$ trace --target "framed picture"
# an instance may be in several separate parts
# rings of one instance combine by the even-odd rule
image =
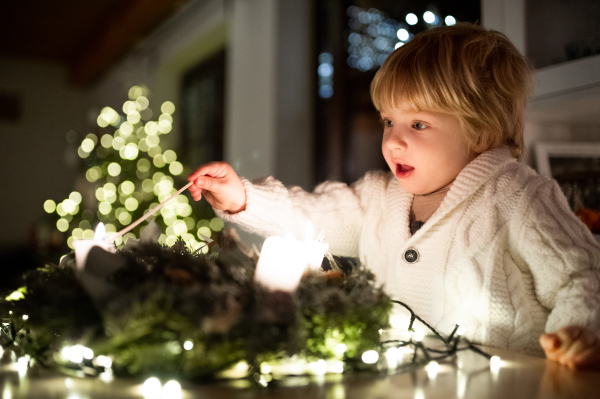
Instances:
[[[600,142],[540,142],[535,147],[537,169],[539,174],[553,178],[557,181],[568,201],[571,208],[590,229],[595,234],[600,234]]]

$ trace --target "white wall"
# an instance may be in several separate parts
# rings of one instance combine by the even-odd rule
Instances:
[[[284,1],[280,0],[197,0],[191,2],[138,47],[103,80],[96,90],[96,97],[108,105],[120,108],[128,88],[135,84],[145,83],[152,91],[151,106],[169,100],[178,105],[180,85],[183,73],[221,49],[226,49],[225,160],[231,163],[239,174],[251,179],[262,176],[275,175],[286,183],[312,188],[313,125],[311,95],[311,9],[309,0]],[[177,146],[179,127],[176,112],[173,132],[167,136],[172,146]]]
[[[0,225],[0,247],[15,245],[25,242],[28,230],[38,217],[43,216],[42,204],[47,199],[63,200],[74,189],[76,173],[63,162],[66,145],[65,134],[72,129],[84,133],[91,129],[98,111],[106,105],[120,111],[131,85],[146,84],[151,90],[150,102],[156,117],[161,103],[169,99],[178,105],[180,83],[184,72],[226,47],[226,97],[225,150],[226,158],[240,174],[250,178],[274,174],[285,183],[312,188],[313,141],[311,69],[311,0],[284,1],[280,0],[192,0],[112,69],[102,80],[89,90],[77,90],[67,85],[66,70],[61,66],[30,61],[0,60],[0,89],[20,95],[23,102],[23,118],[15,124],[0,123],[1,208]],[[168,145],[176,147],[178,143],[178,112],[174,116],[174,127]]]
[[[250,179],[262,176],[274,175],[285,183],[312,188],[313,118],[311,95],[311,9],[309,0],[297,0],[293,2],[273,0],[238,0],[233,2],[229,46],[227,55],[228,69],[226,131],[226,158],[239,173]]]
[[[162,137],[170,147],[177,147],[180,124],[177,109],[179,104],[180,86],[182,78],[186,71],[226,47],[227,31],[226,2],[222,0],[192,0],[133,50],[104,77],[94,90],[94,95],[98,104],[108,105],[121,112],[122,104],[126,101],[129,88],[135,85],[144,85],[150,89],[150,107],[154,112],[153,121],[160,115],[160,105],[166,100],[172,101],[176,106],[172,133]]]
[[[533,150],[537,142],[547,141],[551,142],[562,141],[600,141],[600,56],[596,55],[550,66],[536,70],[534,93],[528,105],[525,130],[525,143],[528,148],[528,156],[526,160],[531,166],[535,166]],[[527,27],[525,23],[526,0],[482,0],[482,22],[485,27],[498,30],[507,35],[520,51],[526,55]],[[564,17],[559,13],[546,18],[545,23],[549,31],[557,27],[552,18],[559,19]]]

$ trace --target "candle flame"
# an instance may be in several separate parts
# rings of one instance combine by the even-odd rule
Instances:
[[[100,222],[95,229],[94,240],[100,240],[104,241],[106,238],[106,230],[104,224],[101,222]]]

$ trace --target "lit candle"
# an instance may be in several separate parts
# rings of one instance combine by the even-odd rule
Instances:
[[[290,233],[285,237],[270,237],[265,240],[257,266],[255,274],[255,280],[269,289],[291,292],[295,291],[305,271],[316,271],[321,265],[325,253],[329,245],[317,241],[313,241],[314,229],[309,221],[305,231],[305,242],[297,241]]]
[[[86,262],[89,251],[95,246],[101,247],[103,249],[108,252],[115,253],[115,248],[114,244],[111,244],[106,241],[106,231],[103,223],[101,221],[95,229],[94,239],[90,240],[80,240],[74,241],[75,255],[77,267],[78,270],[83,270]]]
[[[301,255],[299,243],[290,233],[285,237],[269,237],[265,240],[260,256],[255,273],[255,280],[270,290],[278,290],[290,292],[295,291],[306,268],[307,264]]]

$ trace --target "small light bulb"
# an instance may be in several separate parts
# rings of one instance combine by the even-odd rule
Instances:
[[[83,347],[82,351],[82,355],[84,359],[91,360],[94,358],[94,353],[92,349],[85,347]]]
[[[368,350],[362,354],[362,359],[364,363],[369,364],[373,364],[377,362],[379,358],[379,355],[377,351],[373,350]]]
[[[494,372],[496,372],[499,370],[503,363],[500,357],[498,356],[492,356],[490,359],[490,370]]]
[[[309,364],[309,368],[313,374],[318,375],[322,375],[326,374],[327,370],[327,364],[325,360],[324,359],[320,359],[316,362],[314,362]]]
[[[68,350],[67,355],[68,360],[74,363],[82,363],[83,361],[83,346],[81,345],[73,345],[75,346],[71,346]]]
[[[440,368],[439,364],[435,361],[430,361],[426,367],[427,372],[430,379],[435,379],[438,373]]]
[[[29,361],[30,357],[27,355],[24,356],[19,358],[17,362],[17,365],[18,373],[20,377],[24,377],[26,374],[28,369]]]
[[[461,336],[465,333],[466,329],[467,328],[463,325],[460,325],[458,329],[457,330],[456,334],[459,336]]]
[[[162,386],[161,382],[155,377],[151,377],[146,380],[142,386],[142,395],[147,399],[152,398],[156,398],[160,397]]]
[[[344,362],[340,361],[336,362],[335,362],[331,369],[332,372],[335,373],[339,374],[343,373],[344,369]]]
[[[424,333],[421,331],[416,331],[413,337],[414,341],[418,342],[422,341],[424,337]]]
[[[174,380],[169,380],[164,386],[162,390],[162,397],[164,398],[173,399],[177,399],[181,397],[181,386],[178,382]]]
[[[385,354],[387,362],[388,368],[388,369],[393,370],[397,369],[398,363],[398,348],[394,347],[388,348]]]
[[[103,367],[108,369],[112,367],[112,359],[104,355],[98,355],[94,360],[94,364],[98,366]]]

